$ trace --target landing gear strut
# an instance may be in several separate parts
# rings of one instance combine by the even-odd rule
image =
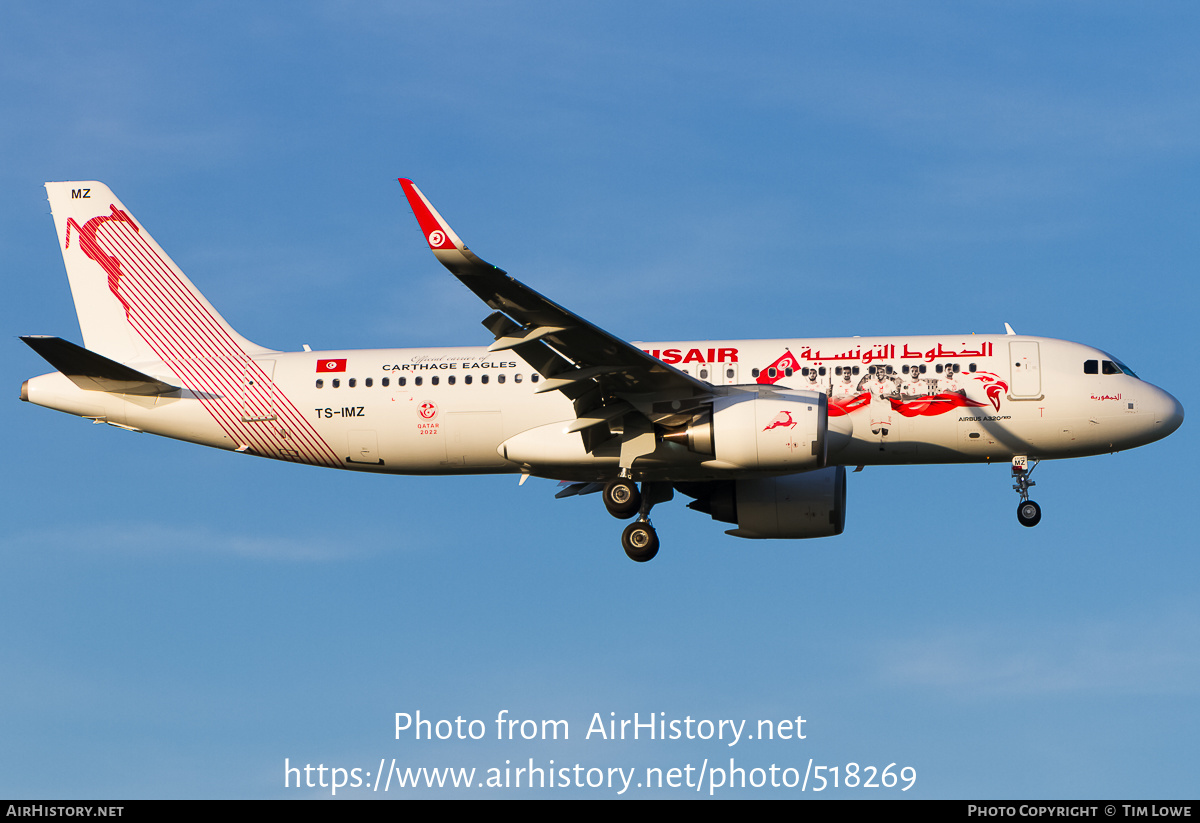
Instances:
[[[1012,488],[1020,494],[1021,499],[1017,509],[1017,519],[1023,526],[1030,527],[1036,526],[1041,520],[1041,507],[1035,502],[1029,499],[1028,489],[1037,484],[1029,478],[1040,461],[1035,458],[1031,460],[1024,456],[1013,457],[1011,473],[1015,482]]]

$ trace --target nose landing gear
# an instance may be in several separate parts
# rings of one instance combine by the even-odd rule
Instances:
[[[1040,522],[1041,516],[1041,508],[1036,502],[1029,500],[1028,489],[1037,484],[1029,477],[1040,461],[1035,458],[1031,460],[1025,456],[1017,456],[1012,459],[1011,475],[1015,481],[1013,488],[1020,495],[1021,499],[1017,508],[1017,517],[1021,525],[1028,527],[1036,526]]]

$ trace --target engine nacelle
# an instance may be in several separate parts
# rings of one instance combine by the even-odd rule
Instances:
[[[740,392],[716,398],[713,405],[712,424],[712,440],[714,459],[721,468],[775,471],[800,471],[824,467],[827,459],[826,435],[828,427],[827,399],[824,393],[770,389],[752,393]]]
[[[801,474],[740,480],[679,484],[675,487],[683,493],[696,498],[688,507],[710,514],[714,520],[736,524],[738,528],[727,531],[730,535],[754,539],[782,538],[797,539],[839,535],[845,529],[846,473],[844,466],[836,466]]]

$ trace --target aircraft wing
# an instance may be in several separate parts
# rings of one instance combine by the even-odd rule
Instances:
[[[496,338],[489,351],[512,349],[545,378],[539,392],[559,390],[575,401],[578,419],[571,429],[582,430],[616,420],[634,407],[657,423],[664,417],[690,413],[693,403],[712,396],[713,387],[669,365],[574,314],[471,252],[411,180],[399,179],[426,240],[437,259],[496,312],[483,321]],[[612,403],[613,397],[626,403]],[[655,414],[656,406],[664,412]]]

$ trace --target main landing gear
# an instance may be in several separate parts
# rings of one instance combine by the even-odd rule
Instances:
[[[636,485],[632,480],[625,478],[618,478],[607,483],[603,490],[603,499],[608,512],[613,516],[619,519],[628,519],[637,513],[641,504],[641,495]]]
[[[656,531],[648,521],[639,520],[632,523],[624,529],[621,540],[623,547],[628,557],[636,562],[645,562],[655,558],[659,548],[659,542]]]
[[[1037,484],[1029,478],[1039,461],[1035,458],[1031,460],[1024,456],[1017,456],[1012,459],[1012,476],[1015,481],[1013,488],[1020,495],[1021,499],[1017,508],[1017,519],[1023,526],[1030,527],[1036,526],[1041,520],[1041,507],[1035,502],[1029,499],[1028,489]]]
[[[641,492],[631,477],[622,476],[608,482],[603,489],[604,503],[610,514],[620,519],[628,519],[636,514],[638,519],[626,527],[622,534],[621,543],[628,557],[636,562],[647,562],[655,557],[659,548],[659,540],[656,532],[649,520],[649,512],[654,504],[671,499],[674,493],[670,484],[643,482]]]

